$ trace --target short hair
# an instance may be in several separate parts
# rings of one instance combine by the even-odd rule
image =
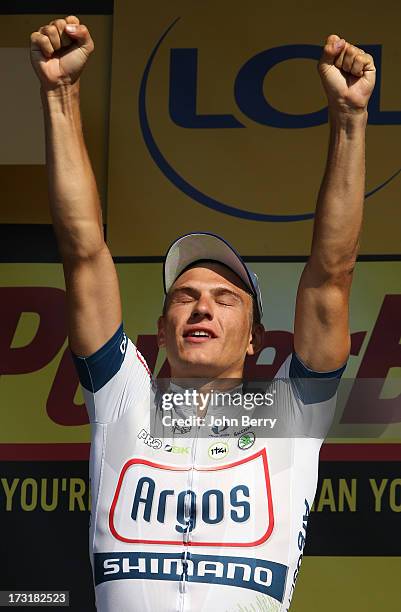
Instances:
[[[252,326],[262,323],[261,322],[261,321],[259,309],[256,298],[251,293],[252,301],[252,322],[251,320]]]

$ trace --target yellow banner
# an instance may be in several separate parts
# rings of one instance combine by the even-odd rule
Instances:
[[[400,598],[397,579],[401,570],[401,557],[329,557],[304,557],[302,567],[295,591],[291,612],[304,612],[312,610],[323,610],[327,612],[336,612],[340,609],[346,612],[375,612],[382,607],[396,611],[400,605]]]
[[[89,442],[89,428],[76,373],[67,347],[64,285],[61,265],[54,264],[1,264],[0,269],[1,277],[0,296],[2,327],[0,350],[1,359],[0,400],[3,410],[0,443],[32,443]],[[401,263],[374,262],[357,264],[350,306],[352,341],[351,355],[344,377],[350,379],[339,396],[339,422],[335,432],[336,439],[371,441],[398,442],[401,438],[401,353],[400,336],[401,290],[399,280],[401,276]],[[247,363],[247,376],[267,379],[275,374],[279,366],[291,351],[294,308],[297,287],[303,263],[258,263],[252,265],[260,280],[265,306],[265,347],[256,359]],[[126,331],[147,359],[150,369],[157,375],[168,375],[164,352],[157,350],[156,323],[162,307],[162,264],[118,264]],[[362,391],[357,384],[361,379],[371,379],[369,397],[363,396],[363,410],[359,410]]]
[[[226,0],[219,2],[180,1],[137,4],[115,1],[109,162],[108,235],[114,256],[161,256],[175,236],[194,230],[215,231],[234,243],[243,255],[305,254],[309,253],[314,208],[325,165],[328,140],[327,105],[316,67],[327,34],[336,33],[374,55],[377,71],[377,84],[370,103],[367,136],[367,170],[365,215],[361,253],[400,253],[400,238],[398,225],[400,193],[401,92],[397,76],[401,58],[399,39],[401,4],[392,3],[390,9],[377,11],[377,3],[368,0],[361,15],[360,7],[341,0],[332,11],[312,1],[291,4],[291,11],[285,3],[258,3],[234,5]]]

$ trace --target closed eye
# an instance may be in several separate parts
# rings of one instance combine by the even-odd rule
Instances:
[[[192,298],[188,296],[178,296],[172,300],[173,302],[178,303],[189,303],[194,301],[194,298]]]
[[[215,297],[216,303],[226,306],[235,306],[241,304],[241,298],[235,293],[231,291],[227,290],[220,290],[216,292]]]
[[[175,290],[172,294],[171,298],[171,302],[176,303],[189,303],[193,302],[196,298],[195,297],[191,292],[186,289],[178,289],[180,290]]]

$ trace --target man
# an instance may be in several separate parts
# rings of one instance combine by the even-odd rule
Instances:
[[[82,132],[79,108],[79,78],[94,45],[87,29],[74,15],[51,22],[31,35],[31,59],[40,81],[46,129],[46,145],[51,211],[64,268],[68,307],[69,342],[80,378],[92,427],[90,471],[93,503],[90,542],[98,610],[103,612],[137,610],[288,610],[301,561],[307,521],[316,487],[318,453],[324,434],[307,437],[258,437],[248,426],[223,437],[224,427],[212,426],[203,438],[197,425],[167,424],[171,440],[166,444],[149,430],[154,397],[147,364],[123,330],[117,274],[104,238],[99,199]],[[311,399],[302,381],[311,377],[331,380],[336,388],[350,351],[348,303],[361,226],[365,176],[364,149],[368,102],[376,80],[372,57],[334,34],[328,37],[317,67],[328,99],[330,126],[328,161],[317,203],[311,254],[300,279],[296,304],[293,352],[280,368],[279,375],[284,381],[284,399],[275,406],[275,413],[303,423],[317,406],[324,413],[332,408],[335,390]],[[165,347],[172,375],[173,416],[206,413],[193,396],[178,404],[177,395],[188,390],[182,380],[207,379],[216,382],[242,378],[245,357],[260,350],[262,307],[257,280],[230,245],[212,234],[196,233],[180,238],[169,248],[164,269],[165,304],[158,328],[159,345]],[[207,412],[218,414],[221,406],[213,407],[208,402]]]

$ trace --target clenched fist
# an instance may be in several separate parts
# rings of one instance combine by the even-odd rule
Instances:
[[[328,100],[330,109],[341,112],[350,113],[365,111],[375,84],[375,75],[376,71],[372,56],[338,36],[334,34],[328,37],[318,64],[318,69]]]
[[[42,87],[46,90],[55,89],[59,86],[76,82],[80,75],[90,54],[94,48],[94,43],[86,26],[82,25],[77,17],[69,16],[64,19],[56,19],[31,34],[31,47],[30,54],[33,67],[40,80]]]

